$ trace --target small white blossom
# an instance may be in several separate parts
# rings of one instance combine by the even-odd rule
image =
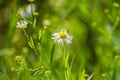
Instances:
[[[50,20],[44,20],[43,23],[44,26],[49,26],[51,24]]]
[[[32,3],[32,7],[31,9],[31,4],[29,4],[20,8],[19,9],[18,11],[21,17],[30,17],[30,15],[32,14],[31,11],[32,8],[33,12],[35,12],[36,8],[35,4]]]
[[[62,30],[58,33],[53,33],[52,35],[53,37],[52,38],[56,43],[57,41],[59,45],[60,44],[64,45],[66,43],[67,44],[71,44],[72,42],[73,37],[68,34],[66,30]]]
[[[29,24],[24,20],[19,20],[21,21],[17,22],[16,28],[27,28],[27,24]]]

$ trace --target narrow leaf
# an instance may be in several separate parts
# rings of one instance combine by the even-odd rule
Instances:
[[[94,72],[93,74],[89,76],[87,80],[91,80],[94,75]]]

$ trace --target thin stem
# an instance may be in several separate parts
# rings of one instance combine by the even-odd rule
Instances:
[[[64,68],[65,78],[65,80],[69,80],[69,78],[68,74],[69,76],[68,71],[68,58],[66,57],[68,57],[66,49],[66,48],[65,44],[62,49],[63,53],[63,58],[64,66],[65,70]]]
[[[31,2],[31,15],[34,22],[33,10],[33,6]]]
[[[29,37],[26,32],[25,29],[22,29],[27,39],[29,40]]]
[[[38,55],[36,47],[35,47],[33,39],[32,38],[33,44],[32,46],[34,51],[36,55]],[[29,42],[31,38],[31,36],[29,39],[29,37],[24,29],[22,29],[25,35],[28,40]]]
[[[36,17],[35,15],[33,23],[33,27],[35,28],[36,24]]]
[[[34,51],[36,55],[38,55],[36,47],[34,45]]]
[[[112,78],[114,80],[116,80],[116,71],[117,61],[115,61],[114,64],[114,66]]]

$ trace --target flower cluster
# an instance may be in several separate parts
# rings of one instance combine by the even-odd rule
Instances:
[[[20,20],[22,21],[17,22],[16,28],[27,28],[28,23],[24,20]]]

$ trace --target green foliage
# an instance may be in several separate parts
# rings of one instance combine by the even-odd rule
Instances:
[[[120,0],[56,0],[25,0],[12,0],[8,1],[0,0],[0,66],[0,80],[120,80],[120,68],[119,70],[120,64],[120,27],[119,29],[120,23]],[[15,28],[17,24],[20,28]]]

